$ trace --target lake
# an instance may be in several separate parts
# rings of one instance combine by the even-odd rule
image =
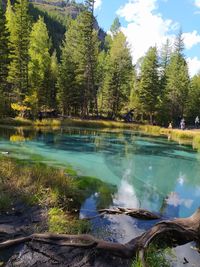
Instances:
[[[29,161],[38,162],[42,162],[52,166],[65,168],[70,167],[74,169],[78,175],[94,177],[93,179],[99,179],[104,183],[115,188],[111,195],[109,190],[107,196],[104,192],[104,197],[105,208],[116,206],[134,208],[142,208],[161,213],[167,218],[174,217],[186,217],[191,215],[200,205],[200,154],[193,150],[191,146],[185,146],[169,140],[164,137],[155,137],[146,135],[142,133],[123,130],[101,130],[77,128],[66,128],[53,130],[43,129],[32,130],[28,128],[0,128],[0,152],[9,152],[7,156]],[[125,242],[138,235],[150,226],[151,223],[130,218],[126,216],[108,216],[103,219],[99,218],[93,220],[93,231],[97,236],[114,241]],[[80,218],[97,215],[97,204],[101,199],[101,192],[92,192],[90,197],[86,199],[82,205],[80,212]]]

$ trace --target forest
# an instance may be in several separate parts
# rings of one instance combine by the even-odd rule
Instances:
[[[168,127],[170,122],[177,126],[182,118],[189,124],[194,124],[195,117],[199,115],[200,97],[200,75],[189,77],[188,66],[184,53],[184,41],[180,30],[173,45],[168,39],[161,49],[157,47],[150,47],[144,56],[134,66],[130,47],[121,29],[120,20],[116,18],[110,28],[109,32],[100,37],[94,16],[94,0],[85,0],[84,4],[77,4],[74,0],[67,4],[79,6],[79,12],[77,16],[64,15],[42,10],[26,0],[20,0],[13,3],[8,0],[6,9],[0,1],[0,117],[13,117],[18,116],[36,119],[41,112],[47,112],[66,117],[97,118],[103,118],[115,120],[119,120],[132,109],[135,122],[147,122]]]

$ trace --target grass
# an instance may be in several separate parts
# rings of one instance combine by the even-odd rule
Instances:
[[[78,219],[76,211],[80,208],[82,201],[87,197],[82,189],[78,187],[76,180],[66,174],[66,170],[62,169],[57,169],[49,167],[43,164],[26,164],[28,163],[6,158],[0,158],[0,212],[6,212],[13,208],[15,203],[20,201],[28,206],[39,205],[48,209],[48,221],[49,231],[59,233],[78,234],[87,232],[91,226],[86,221],[82,221]]]
[[[55,208],[51,208],[48,213],[48,219],[49,231],[53,233],[72,234],[79,234],[86,233],[90,231],[90,224],[88,221],[82,220],[78,220],[76,219],[72,216],[63,211],[63,209],[54,207]]]
[[[13,208],[16,203],[21,202],[29,206],[33,206],[38,205],[48,210],[48,222],[47,222],[50,232],[60,233],[75,234],[85,233],[89,231],[91,225],[85,220],[79,220],[77,211],[80,209],[81,205],[89,196],[95,192],[99,192],[101,195],[99,203],[97,203],[97,207],[100,208],[110,204],[112,200],[111,195],[115,192],[116,188],[113,186],[107,187],[104,183],[93,177],[78,177],[76,173],[70,166],[66,169],[61,169],[50,167],[40,163],[29,163],[25,161],[13,159],[1,156],[0,159],[0,213],[7,212]]]
[[[170,139],[178,142],[184,144],[193,144],[193,148],[200,150],[200,140],[199,142],[200,135],[200,131],[188,130],[173,129],[163,128],[158,126],[146,125],[142,125],[131,123],[126,123],[118,121],[100,120],[93,120],[71,119],[44,119],[41,121],[37,120],[33,121],[20,118],[5,118],[0,120],[0,125],[23,126],[31,126],[36,129],[43,127],[45,128],[49,128],[53,130],[58,130],[62,127],[76,127],[108,129],[127,129],[135,131],[139,131],[144,132],[148,134],[155,135],[162,135],[166,136]],[[15,140],[18,138],[14,136],[13,139]]]
[[[152,267],[170,267],[170,263],[166,258],[165,254],[168,253],[168,250],[164,250],[160,249],[156,246],[155,245],[151,245],[148,249],[145,256],[145,260],[147,264],[147,266]],[[142,263],[139,257],[140,256],[136,256],[136,258],[133,262],[131,266],[132,267],[143,267]]]

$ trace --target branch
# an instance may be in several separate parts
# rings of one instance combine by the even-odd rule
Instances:
[[[193,241],[200,241],[200,207],[191,217],[171,220],[165,220],[158,223],[144,233],[140,236],[133,239],[129,242],[125,244],[121,244],[109,242],[102,240],[97,239],[90,235],[77,235],[55,234],[48,233],[38,234],[33,234],[29,236],[10,240],[0,243],[0,250],[28,242],[38,242],[52,244],[60,246],[66,246],[71,247],[88,249],[95,248],[95,249],[110,252],[110,254],[124,258],[131,258],[139,253],[145,267],[144,253],[150,244],[156,240],[160,240],[164,238],[170,246],[175,245],[184,244]]]

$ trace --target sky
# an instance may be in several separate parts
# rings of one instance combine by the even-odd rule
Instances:
[[[136,63],[139,58],[145,55],[149,47],[155,45],[159,48],[165,43],[167,38],[173,43],[174,38],[181,29],[183,33],[185,48],[184,52],[189,65],[190,76],[192,76],[200,72],[200,0],[96,0],[95,7],[95,15],[101,28],[102,28],[107,32],[116,16],[118,16],[122,26],[122,30],[126,36],[128,41],[129,42],[134,63]]]

